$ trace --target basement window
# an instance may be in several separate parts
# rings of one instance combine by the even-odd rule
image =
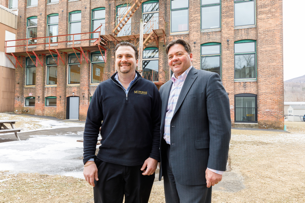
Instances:
[[[104,35],[105,33],[105,8],[96,8],[92,10],[92,25],[91,23],[92,30],[91,30],[92,32],[98,28],[102,23],[101,31],[101,35]],[[93,33],[92,36],[92,38],[99,38],[99,33]],[[100,29],[99,29],[96,31],[100,31]]]
[[[235,95],[235,122],[251,122],[256,123],[257,121],[257,96],[253,94],[237,94],[239,95]]]
[[[171,3],[171,32],[183,32],[188,31],[189,12],[189,1],[187,0],[176,0],[174,1],[170,1]]]
[[[234,17],[235,27],[238,26],[244,26],[251,25],[255,25],[255,1],[253,0],[234,0]]]
[[[159,59],[158,55],[159,53],[158,49],[153,47],[148,47],[150,48],[146,48],[143,52],[142,68],[143,70],[143,77],[148,80],[153,81],[158,81],[158,74],[159,68],[158,63],[159,65]]]
[[[35,97],[26,97],[25,100],[25,106],[35,106]]]
[[[201,46],[201,70],[204,70],[217,73],[221,76],[221,44],[219,43],[206,43]]]
[[[201,29],[211,29],[220,28],[220,0],[201,0]]]
[[[45,100],[45,106],[56,106],[56,97],[54,96],[50,96],[52,97],[46,97]]]

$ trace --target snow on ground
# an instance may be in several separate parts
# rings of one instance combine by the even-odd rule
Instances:
[[[41,117],[37,117],[33,116],[16,114],[0,113],[0,120],[13,120],[17,121],[15,125],[13,126],[16,128],[21,128],[22,130],[21,132],[46,129],[56,128],[71,127],[82,127],[84,126],[84,122],[75,122],[67,120],[60,120],[55,118],[53,119]]]
[[[0,171],[8,171],[11,173],[27,173],[54,174],[77,177],[78,178],[83,178],[82,170],[83,170],[82,156],[83,152],[83,143],[77,142],[78,139],[82,139],[83,132],[81,131],[76,134],[71,133],[64,135],[59,135],[49,136],[44,135],[34,136],[26,140],[11,142],[5,142],[1,143],[0,150],[1,159],[0,160]]]

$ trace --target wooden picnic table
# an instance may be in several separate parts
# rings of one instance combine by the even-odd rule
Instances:
[[[22,131],[20,130],[22,129],[15,129],[14,127],[14,123],[15,125],[16,121],[10,120],[0,120],[0,133],[7,133],[14,132],[17,139],[18,138],[20,142],[20,139],[17,133],[18,132]],[[9,128],[5,125],[7,125],[10,124],[11,128]]]

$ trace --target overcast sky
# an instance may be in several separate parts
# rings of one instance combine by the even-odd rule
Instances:
[[[283,23],[284,29],[283,27],[284,41],[284,80],[288,80],[297,77],[305,75],[305,38],[304,40],[305,32],[305,22],[304,24],[305,16],[305,10],[304,12],[305,4],[305,0],[283,0]]]

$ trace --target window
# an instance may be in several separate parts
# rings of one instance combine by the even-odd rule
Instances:
[[[28,7],[33,6],[37,6],[38,4],[38,0],[27,0],[27,5]]]
[[[80,59],[80,55],[78,54],[77,53],[77,58],[75,54],[70,54],[68,60],[69,65],[68,76],[68,84],[80,84],[80,64],[78,60],[79,57]]]
[[[242,40],[244,41],[239,41],[235,42],[235,79],[243,79],[256,78],[256,64],[255,66],[256,60],[256,45],[255,41],[251,40]]]
[[[92,63],[91,66],[91,83],[99,83],[104,80],[109,78],[105,75],[105,65],[104,60],[100,53],[101,52],[94,52],[96,53],[92,53],[91,58]]]
[[[220,0],[201,0],[201,29],[209,29],[220,28]]]
[[[57,3],[60,1],[58,0],[48,0],[47,2],[48,4]]]
[[[188,31],[188,21],[189,17],[188,12],[189,3],[188,0],[176,0],[174,1],[170,1],[171,3],[171,32],[181,32]]]
[[[206,43],[208,44],[203,44],[201,47],[201,69],[204,70],[214,72],[219,74],[220,76],[221,74],[221,47],[220,43]]]
[[[72,34],[81,33],[81,11],[72,11],[74,12],[70,12],[69,17],[69,34]],[[81,35],[70,35],[69,38],[69,40],[73,40],[73,36],[74,36],[74,40],[79,40],[81,39]]]
[[[9,9],[17,9],[18,7],[18,0],[9,0]]]
[[[153,81],[158,81],[158,72],[159,68],[158,65],[159,61],[158,56],[158,49],[156,48],[146,48],[143,52],[142,69],[143,67],[143,77],[146,79]]]
[[[26,59],[26,85],[35,85],[36,83],[36,67],[34,63],[33,64],[33,60],[34,62],[36,61],[36,57],[32,57],[31,56],[32,60],[28,57]]]
[[[49,16],[48,14],[47,21],[47,36],[57,36],[58,34],[58,14],[50,14]],[[48,43],[50,38],[50,40],[51,44],[53,42],[57,42],[58,38],[56,37],[51,37],[48,39],[47,40]]]
[[[35,97],[26,97],[25,100],[25,106],[35,106]]]
[[[45,100],[45,106],[56,106],[56,97],[52,96],[50,97],[46,97]]]
[[[105,8],[97,8],[92,10],[92,23],[91,28],[92,26],[92,33],[95,30],[102,24],[101,30],[101,34],[104,35],[105,33]],[[93,33],[92,38],[99,38],[99,33]],[[99,31],[99,30],[100,29],[96,30]]]
[[[28,44],[36,44],[37,42],[37,16],[35,16],[27,18],[27,38],[30,38],[28,42]]]
[[[252,94],[238,94],[240,95],[235,95],[235,122],[257,122],[257,99],[256,95]]]
[[[130,6],[126,4],[118,6],[117,5],[116,20],[116,24],[120,24],[119,23],[124,16],[130,8]],[[133,18],[130,18],[123,28],[119,33],[117,36],[122,36],[131,35],[131,19]]]
[[[143,22],[147,24],[144,24],[144,28],[143,32],[145,33],[149,33],[153,30],[150,29],[158,29],[159,17],[159,2],[157,1],[147,1],[142,4],[142,16]]]
[[[255,1],[253,0],[234,0],[235,5],[234,6],[234,12],[235,26],[256,25],[255,24]]]
[[[53,57],[51,56],[47,56],[46,61],[47,68],[47,72],[46,85],[56,85],[57,83],[57,62],[56,64],[57,59],[57,55],[53,55]]]

